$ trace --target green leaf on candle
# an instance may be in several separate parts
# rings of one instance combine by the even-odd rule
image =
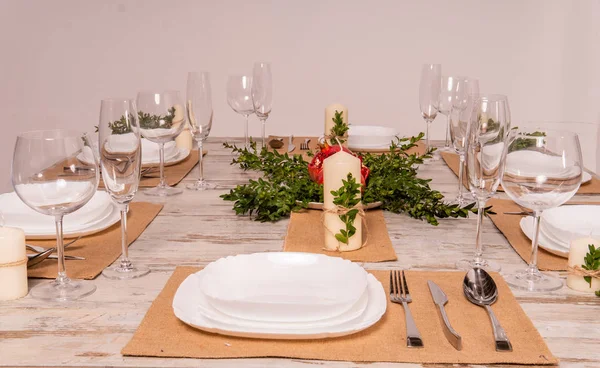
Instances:
[[[344,136],[345,138],[347,131],[348,133],[349,128],[348,124],[344,122],[343,112],[344,111],[340,112],[336,110],[333,119],[334,125],[331,129],[330,135],[329,137],[332,144],[334,144],[339,141],[340,144],[343,144],[345,141]]]
[[[360,201],[360,190],[361,184],[357,182],[350,172],[348,173],[347,180],[342,180],[342,186],[336,191],[332,189],[331,193],[334,197],[333,200],[333,204],[349,210],[347,213],[338,215],[340,219],[344,224],[346,229],[341,229],[339,234],[335,234],[335,238],[342,243],[349,244],[349,240],[356,232],[356,228],[353,224],[359,211],[353,207],[357,205]]]
[[[589,271],[594,271],[600,269],[600,248],[595,248],[594,244],[588,244],[588,252],[584,258],[584,264],[581,265],[582,268]],[[584,276],[584,280],[592,287],[592,276]],[[600,296],[597,291],[596,295]]]

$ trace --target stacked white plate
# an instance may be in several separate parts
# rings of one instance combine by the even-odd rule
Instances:
[[[63,233],[65,237],[74,237],[92,234],[104,230],[120,220],[120,213],[106,192],[97,191],[89,202],[75,212],[65,215],[63,222]],[[0,194],[0,208],[4,221],[5,226],[21,228],[25,232],[27,239],[56,239],[56,230],[53,216],[45,215],[35,211],[22,202],[15,192]],[[74,186],[82,184],[78,182],[65,182],[65,184]],[[77,192],[75,187],[72,192]]]
[[[159,152],[159,145],[142,137],[141,141],[142,155],[142,165],[148,166],[159,165],[160,161]],[[165,144],[164,160],[166,165],[172,165],[182,161],[190,154],[190,150],[186,148],[178,148],[173,140]],[[77,158],[84,163],[89,163],[93,162],[93,153],[90,149],[81,153]],[[96,152],[99,153],[98,148],[96,142]]]
[[[568,257],[570,245],[570,241],[580,238],[589,237],[596,238],[600,238],[600,206],[588,205],[567,205],[555,208],[543,212],[540,227],[539,242],[539,246],[554,254],[559,255],[564,257]],[[530,216],[521,219],[520,226],[525,235],[531,239],[533,235],[533,218]]]
[[[568,167],[564,167],[565,165],[562,161],[562,156],[553,156],[535,151],[526,150],[513,152],[507,155],[507,161],[514,161],[516,162],[506,166],[514,169],[508,170],[504,173],[510,175],[528,176],[535,177],[542,173],[551,180],[553,178],[558,179],[570,178],[578,175],[580,171],[578,167],[569,165]],[[582,174],[582,184],[589,182],[592,178],[591,174],[584,171]]]
[[[389,148],[392,142],[398,134],[396,129],[380,126],[362,126],[352,125],[349,127],[348,138],[348,147],[351,149],[384,149]]]
[[[173,301],[174,314],[186,324],[205,331],[234,336],[274,339],[315,339],[348,335],[365,329],[376,323],[386,311],[386,297],[381,283],[359,266],[349,261],[323,255],[303,253],[280,252],[232,256],[217,260],[198,272],[187,277],[179,287]]]

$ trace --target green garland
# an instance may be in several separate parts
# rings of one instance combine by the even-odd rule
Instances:
[[[224,200],[234,202],[233,208],[237,215],[251,215],[258,221],[275,221],[288,216],[291,212],[306,208],[309,202],[323,202],[323,187],[310,179],[307,162],[299,155],[290,156],[286,153],[282,154],[276,151],[269,151],[265,146],[259,152],[255,142],[251,142],[249,149],[241,148],[224,142],[224,146],[238,156],[232,160],[232,165],[238,165],[241,169],[262,172],[263,177],[238,186],[221,196]],[[417,167],[427,158],[431,157],[432,150],[421,156],[406,153],[425,135],[421,133],[417,137],[405,138],[397,138],[390,146],[389,152],[379,155],[367,153],[362,155],[363,163],[371,170],[362,198],[363,204],[379,201],[383,203],[381,208],[394,213],[405,213],[414,218],[424,220],[433,225],[438,225],[437,218],[466,218],[469,212],[476,213],[475,202],[462,208],[456,204],[448,204],[443,201],[443,195],[429,186],[430,179],[417,178]],[[494,214],[487,207],[485,212]]]

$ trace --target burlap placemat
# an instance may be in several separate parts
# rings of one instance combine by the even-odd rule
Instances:
[[[324,250],[324,243],[325,231],[322,222],[322,218],[323,212],[319,210],[307,210],[293,213],[292,212],[284,243],[284,251],[289,252],[303,252],[323,254],[331,256],[338,257],[358,262],[374,262],[393,261],[398,259],[388,234],[387,228],[382,210],[372,210],[366,211],[366,227],[368,234],[366,234],[366,244],[359,250],[347,252],[336,252]],[[365,230],[363,226],[363,234]]]
[[[75,279],[92,279],[99,275],[104,269],[115,261],[121,254],[121,228],[120,221],[109,228],[98,233],[83,237],[66,249],[65,254],[84,257],[86,260],[66,260],[66,267],[68,276]],[[129,246],[137,239],[163,208],[163,205],[144,202],[135,202],[130,204],[127,221],[128,239]],[[28,269],[28,276],[36,278],[57,278],[57,261],[48,259]],[[56,245],[56,240],[28,240],[27,243],[50,248]]]
[[[404,310],[401,305],[387,302],[387,312],[377,324],[361,332],[338,338],[314,340],[266,340],[232,337],[208,333],[189,327],[174,316],[171,305],[177,288],[186,277],[200,269],[191,267],[177,267],[175,271],[160,294],[155,300],[132,338],[122,351],[122,355],[137,356],[196,358],[242,358],[275,357],[363,362],[397,362],[467,364],[490,364],[503,363],[549,365],[558,363],[558,359],[552,355],[542,338],[520,306],[502,278],[496,272],[492,275],[497,283],[500,297],[492,307],[512,343],[514,352],[496,352],[489,318],[484,308],[470,304],[462,294],[463,272],[430,272],[408,271],[406,275],[413,300],[410,306],[414,318],[423,338],[424,347],[419,349],[406,347]],[[434,280],[450,298],[446,310],[453,327],[463,336],[463,350],[457,352],[444,337],[441,323],[427,285],[427,280]],[[387,293],[389,289],[389,271],[370,271],[383,285]]]
[[[592,179],[588,182],[581,185],[577,193],[578,194],[600,194],[600,180],[594,175],[592,175]],[[460,162],[459,157],[457,154],[449,152],[442,152],[442,157],[447,165],[453,172],[458,177],[459,166]],[[463,181],[466,188],[468,189],[468,185],[467,178],[465,173],[463,177]],[[503,191],[502,185],[499,185],[497,191]]]
[[[267,142],[273,140],[282,139],[283,145],[282,147],[274,150],[282,154],[287,152],[291,155],[297,154],[301,154],[306,161],[310,161],[312,158],[308,156],[306,150],[300,150],[300,145],[307,139],[311,139],[308,143],[309,150],[314,150],[318,148],[318,137],[298,137],[294,136],[293,141],[295,148],[292,152],[288,152],[289,142],[289,136],[268,136]],[[423,155],[426,151],[424,141],[419,141],[416,146],[408,150],[407,153],[410,154],[416,153],[418,155]],[[385,148],[383,149],[352,149],[353,152],[362,153],[385,153],[389,152],[389,148]]]

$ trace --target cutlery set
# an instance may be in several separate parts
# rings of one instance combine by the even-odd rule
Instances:
[[[493,330],[496,351],[512,351],[512,346],[507,335],[490,307],[498,298],[498,290],[496,284],[488,273],[480,268],[474,268],[467,273],[463,281],[463,291],[465,296],[471,303],[485,308],[489,315]],[[390,299],[392,303],[402,304],[405,312],[407,343],[407,347],[423,347],[424,343],[420,334],[408,305],[412,300],[408,288],[407,280],[403,271],[391,270],[390,275]],[[427,283],[434,303],[437,307],[439,317],[442,322],[445,337],[456,350],[462,350],[462,339],[460,335],[452,326],[449,318],[445,310],[445,306],[449,301],[448,297],[440,287],[429,279]]]
[[[50,248],[46,248],[29,244],[26,244],[26,247],[31,250],[37,252],[37,253],[26,255],[28,256],[27,267],[31,267],[41,262],[46,259],[58,259],[58,255],[52,254],[56,251],[55,247]],[[65,255],[65,260],[85,260],[85,258],[83,257]],[[82,237],[79,237],[75,239],[63,245],[65,249],[66,248],[74,243]]]
[[[284,147],[283,138],[275,138],[269,141],[269,146],[275,149],[278,149]],[[291,135],[288,137],[288,141],[287,152],[290,153],[296,150],[296,146],[293,142],[294,137],[295,136]],[[304,142],[300,143],[300,145],[299,150],[304,151],[310,150],[309,143],[311,140],[310,138],[306,138],[305,137]]]

